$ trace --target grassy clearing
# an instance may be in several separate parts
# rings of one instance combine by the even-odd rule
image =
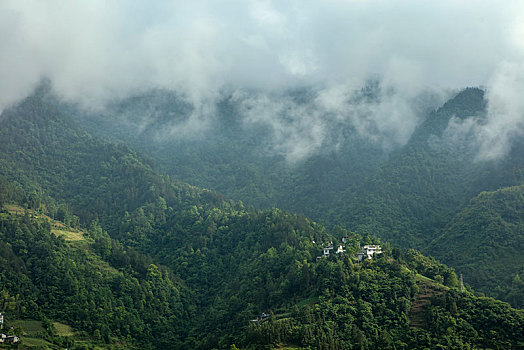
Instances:
[[[4,207],[6,209],[12,214],[24,214],[25,210],[22,208],[18,206],[10,204],[5,204]]]
[[[319,297],[317,296],[309,298],[305,299],[304,299],[300,301],[295,305],[298,307],[302,307],[307,305],[311,305],[316,303],[319,301]]]
[[[75,333],[71,327],[69,325],[58,322],[53,322],[53,326],[54,325],[57,332],[57,335],[62,336],[73,336],[76,334]]]
[[[23,344],[22,348],[26,348],[45,349],[57,349],[59,348],[55,345],[46,341],[46,340],[40,338],[26,337],[22,337]]]
[[[21,337],[22,345],[18,348],[25,349],[62,349],[62,348],[43,339],[43,336],[45,332],[42,322],[35,320],[16,320],[9,323],[10,326],[22,328],[23,332]],[[88,345],[90,349],[103,349],[103,347],[97,347],[90,337],[86,334],[74,331],[71,326],[60,322],[52,322],[56,330],[56,335],[64,337],[70,337],[74,340],[75,344],[80,344],[80,343]]]
[[[53,219],[46,215],[40,214],[33,211],[29,210],[30,215],[39,219],[43,219],[48,221],[51,226],[51,232],[57,236],[62,237],[67,241],[72,241],[76,242],[85,240],[85,238],[82,231],[78,230],[68,227],[63,223],[59,221]],[[11,204],[7,204],[3,206],[10,214],[23,215],[25,214],[25,209],[19,206]]]
[[[33,320],[16,320],[10,324],[15,327],[20,327],[24,331],[24,335],[31,336],[36,336],[41,334],[45,330],[41,321]],[[52,322],[57,332],[57,335],[62,336],[74,336],[75,334],[72,328],[68,325],[63,323],[57,322]]]
[[[21,348],[24,349],[57,349],[57,346],[41,338],[41,337],[44,332],[44,328],[41,321],[33,320],[16,320],[12,322],[11,321],[10,326],[16,327],[20,327],[23,331],[21,338],[23,344]]]
[[[427,283],[433,285],[434,288],[437,289],[449,290],[449,287],[446,286],[432,279],[422,275],[416,273],[415,278],[418,284],[419,283]]]
[[[78,231],[74,231],[55,229],[51,229],[52,233],[59,237],[63,237],[65,241],[81,241],[85,240],[85,238],[83,234],[83,232]]]
[[[68,227],[61,222],[55,220],[43,214],[33,213],[33,211],[29,211],[29,214],[37,218],[47,220],[51,226],[51,232],[55,235],[64,239],[72,247],[76,249],[80,249],[87,252],[91,261],[92,266],[98,269],[104,274],[110,275],[119,274],[118,270],[113,267],[107,262],[102,259],[92,252],[90,246],[93,242],[93,240],[84,236],[84,232],[70,227]],[[25,211],[22,207],[10,204],[4,206],[4,208],[8,210],[10,214],[24,215]],[[4,214],[0,213],[0,215],[10,215],[8,214]]]
[[[33,336],[37,335],[42,332],[44,331],[44,329],[41,321],[31,320],[18,320],[11,323],[12,327],[20,327],[24,331],[24,335]]]

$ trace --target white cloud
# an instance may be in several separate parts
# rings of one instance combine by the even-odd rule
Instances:
[[[518,84],[503,70],[520,68],[514,65],[504,68],[503,62],[521,62],[524,57],[523,26],[524,6],[521,0],[466,0],[420,1],[303,0],[279,1],[275,0],[129,1],[96,0],[77,2],[65,2],[57,0],[3,0],[0,7],[0,109],[28,94],[43,76],[50,78],[56,91],[63,97],[93,107],[102,105],[109,100],[154,87],[173,89],[182,93],[195,104],[197,112],[209,110],[203,105],[211,102],[223,86],[269,91],[297,85],[324,86],[327,90],[319,103],[335,114],[353,120],[355,127],[371,137],[396,137],[398,143],[404,142],[418,121],[411,102],[420,91],[430,88],[488,85],[491,113],[517,114],[514,110],[501,111],[496,93],[501,79],[518,89]],[[381,104],[356,106],[341,113],[347,106],[335,105],[334,86],[360,86],[371,77],[379,79],[396,92],[385,96]],[[319,143],[324,132],[319,126],[308,140],[313,146]],[[509,127],[492,123],[494,134],[510,136]],[[303,118],[319,125],[318,117],[308,115]],[[515,117],[498,118],[515,126]],[[201,116],[195,115],[192,124],[201,125]],[[486,139],[496,140],[486,131]]]
[[[321,111],[316,108],[313,103],[297,104],[292,98],[280,94],[274,95],[268,95],[264,93],[245,93],[237,91],[234,97],[241,107],[240,111],[243,116],[243,123],[246,128],[255,127],[266,127],[270,130],[269,141],[267,145],[267,151],[283,155],[289,163],[296,163],[315,153],[321,148],[325,141],[329,120],[325,119]]]
[[[364,2],[360,1],[242,1],[238,0],[189,2],[185,1],[113,1],[97,0],[71,3],[55,0],[5,0],[0,4],[2,81],[0,87],[4,96],[9,87],[7,81],[20,81],[20,89],[25,90],[42,76],[50,77],[60,92],[71,98],[91,96],[96,100],[108,94],[158,85],[189,90],[191,95],[199,96],[223,84],[254,85],[282,85],[304,80],[310,81],[366,79],[371,75],[394,75],[397,82],[406,78],[411,85],[419,83],[458,86],[484,84],[502,59],[509,60],[522,48],[522,40],[513,34],[523,13],[518,1],[456,1],[422,2],[413,0]]]
[[[517,137],[524,135],[524,63],[506,63],[502,64],[495,74],[490,82],[486,97],[488,103],[487,108],[487,118],[485,122],[478,126],[477,136],[480,144],[478,158],[482,160],[490,160],[499,158],[505,155],[510,150],[512,141]]]

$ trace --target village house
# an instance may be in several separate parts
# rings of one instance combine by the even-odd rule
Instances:
[[[259,322],[263,321],[267,319],[272,315],[268,313],[262,313],[259,317],[258,315],[255,319],[249,320],[252,322]]]
[[[20,339],[18,336],[12,335],[7,335],[3,333],[0,333],[0,343],[11,344],[19,343]],[[0,315],[0,329],[3,329],[4,323],[4,317],[1,312]]]
[[[333,242],[329,242],[329,244],[325,247],[323,249],[323,256],[325,257],[329,257],[330,255],[331,250],[333,250]]]
[[[17,336],[13,335],[6,335],[2,333],[0,335],[0,343],[11,344],[15,344],[19,342],[20,340],[21,339]]]
[[[372,259],[375,254],[381,254],[382,252],[381,247],[378,245],[364,245],[361,252],[358,253],[357,256],[359,262],[366,258],[368,259]]]

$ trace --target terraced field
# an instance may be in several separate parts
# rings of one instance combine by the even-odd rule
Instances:
[[[442,294],[448,287],[442,285],[428,278],[421,275],[416,275],[415,277],[419,290],[414,299],[410,312],[409,317],[412,327],[427,329],[428,327],[426,316],[427,307],[430,303],[432,297]]]

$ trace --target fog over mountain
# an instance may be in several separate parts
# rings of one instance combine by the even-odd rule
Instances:
[[[197,133],[207,128],[207,119],[213,117],[214,103],[224,90],[231,91],[245,109],[246,122],[266,123],[274,133],[275,149],[292,161],[306,157],[326,141],[325,118],[342,120],[355,128],[358,132],[387,147],[405,143],[420,120],[420,97],[431,92],[434,107],[453,91],[468,86],[483,86],[487,89],[488,116],[485,121],[470,120],[454,125],[476,135],[480,159],[494,159],[506,153],[513,138],[524,133],[524,104],[521,96],[524,89],[524,4],[520,1],[456,1],[422,2],[413,0],[397,1],[238,1],[94,1],[75,3],[5,0],[0,6],[0,110],[29,94],[44,76],[51,81],[54,91],[65,100],[76,102],[92,110],[101,110],[107,102],[156,88],[175,90],[196,107],[188,122],[172,130],[171,135]],[[299,86],[313,86],[316,92],[310,106],[306,106],[282,99],[275,92]],[[372,103],[348,103],[353,93],[370,81],[380,81],[382,97]]]
[[[524,77],[524,0],[284,0],[101,0],[79,1],[37,0],[0,0],[0,315],[4,323],[0,341],[28,348],[64,349],[321,349],[325,350],[416,349],[522,349],[524,345]]]

